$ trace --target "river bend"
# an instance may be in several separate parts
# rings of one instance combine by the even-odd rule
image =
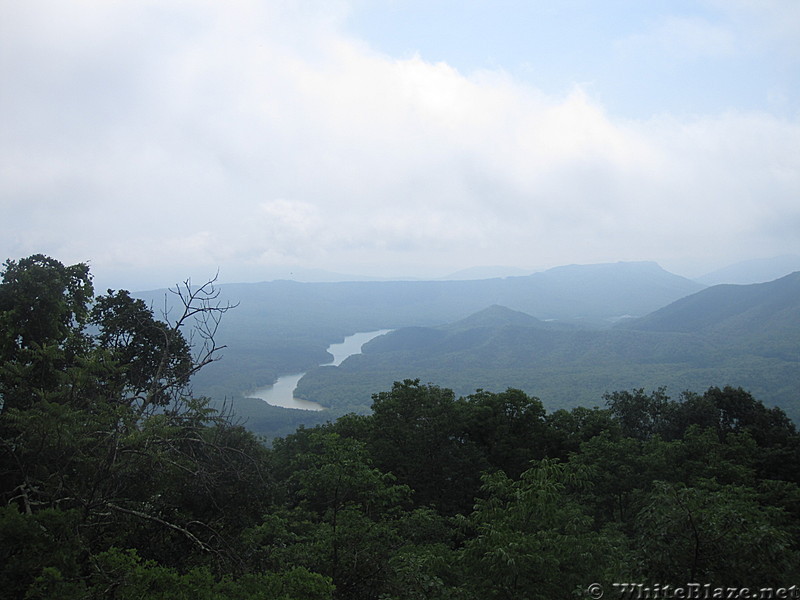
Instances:
[[[246,396],[260,399],[271,405],[287,408],[310,410],[323,410],[324,407],[315,402],[294,398],[294,392],[298,383],[305,373],[281,375],[274,384],[259,388]],[[360,353],[363,345],[374,338],[392,331],[387,329],[368,332],[361,332],[346,337],[343,342],[330,345],[327,350],[333,357],[333,361],[319,366],[338,366],[348,357]]]

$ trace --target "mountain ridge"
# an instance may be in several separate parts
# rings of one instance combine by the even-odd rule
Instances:
[[[220,301],[239,305],[225,315],[217,341],[225,347],[224,360],[207,366],[192,381],[198,393],[217,398],[244,396],[252,389],[273,383],[279,375],[307,372],[328,361],[327,347],[354,333],[384,329],[422,328],[405,334],[409,346],[425,338],[430,346],[442,337],[442,331],[424,329],[455,323],[494,305],[527,314],[521,318],[542,331],[561,328],[609,328],[623,315],[643,316],[676,300],[703,289],[702,285],[669,272],[652,262],[619,262],[591,265],[569,265],[525,276],[473,281],[402,281],[306,283],[291,281],[218,285]],[[457,343],[474,350],[484,342],[473,328],[449,340],[449,352],[457,352]],[[165,290],[138,295],[156,306],[162,306]],[[418,375],[408,371],[405,375],[414,378]],[[370,393],[384,387],[371,388]]]
[[[680,299],[643,317],[617,326],[622,328],[655,331],[674,331],[687,332],[720,327],[726,320],[733,319],[750,312],[766,316],[796,307],[800,301],[800,270],[770,282],[743,285],[735,284],[719,284]]]
[[[800,255],[794,254],[787,254],[778,256],[748,260],[729,265],[695,278],[695,280],[709,286],[721,284],[748,284],[769,282],[796,271],[800,270]]]
[[[639,320],[609,329],[547,329],[540,320],[501,306],[491,306],[464,319],[444,326],[400,329],[375,340],[363,348],[363,354],[347,360],[338,372],[311,372],[299,382],[298,395],[332,405],[349,395],[350,385],[357,382],[359,389],[382,389],[393,381],[409,377],[418,378],[454,389],[459,394],[469,394],[478,388],[491,389],[493,385],[519,388],[559,407],[598,402],[604,393],[622,389],[670,387],[674,391],[700,391],[714,385],[742,386],[768,402],[783,407],[794,419],[800,418],[795,390],[800,388],[800,272],[772,282],[750,286],[715,286],[679,300]],[[683,328],[675,316],[668,327],[652,325],[678,313],[692,315],[698,324]]]

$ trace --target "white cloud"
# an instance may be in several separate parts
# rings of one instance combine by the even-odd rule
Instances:
[[[0,138],[0,204],[4,213],[2,252],[11,258],[42,250],[67,261],[92,259],[99,268],[160,266],[253,269],[280,263],[385,273],[415,266],[428,274],[478,264],[542,265],[600,260],[663,258],[703,255],[709,258],[786,251],[793,242],[781,224],[798,221],[800,123],[764,114],[734,112],[686,121],[667,117],[642,121],[612,119],[581,86],[562,97],[550,97],[498,70],[463,74],[445,63],[431,63],[419,56],[400,60],[380,54],[339,32],[345,3],[323,13],[321,4],[169,2],[79,2],[75,12],[54,1],[15,3],[3,31],[2,51],[11,57],[0,74],[8,84],[0,99],[0,111],[13,117]],[[669,21],[659,31],[656,46],[677,40],[682,48],[714,54],[730,51],[728,34],[699,22]]]

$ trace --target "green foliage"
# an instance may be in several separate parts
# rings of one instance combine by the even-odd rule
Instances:
[[[335,433],[315,432],[309,436],[307,450],[296,455],[292,460],[292,474],[287,482],[291,493],[287,503],[295,508],[288,514],[289,530],[294,532],[293,547],[281,552],[289,563],[306,565],[331,578],[337,590],[337,598],[371,598],[383,585],[389,574],[389,561],[392,551],[401,545],[396,523],[409,499],[410,491],[407,486],[396,485],[393,477],[374,468],[363,444],[355,440],[341,437]]]
[[[465,543],[462,558],[463,570],[470,587],[479,598],[550,598],[563,597],[589,583],[627,575],[623,568],[627,555],[624,538],[610,530],[598,530],[572,492],[589,485],[586,470],[570,464],[545,459],[524,473],[518,481],[511,480],[501,472],[485,476],[483,490],[485,498],[479,500],[467,522],[476,534]]]
[[[662,428],[667,419],[666,411],[671,407],[665,388],[662,388],[647,396],[642,388],[633,392],[623,391],[606,394],[604,397],[611,413],[619,423],[624,436],[640,439],[647,439],[657,434],[663,434]]]
[[[0,293],[0,410],[16,407],[28,407],[41,396],[56,393],[65,382],[67,370],[73,365],[76,356],[86,349],[88,340],[82,329],[88,319],[90,303],[93,291],[88,266],[81,264],[66,267],[54,259],[41,255],[35,255],[18,261],[5,261]]]
[[[637,549],[644,573],[650,580],[701,581],[716,586],[779,586],[798,576],[800,561],[789,534],[778,525],[784,518],[781,509],[761,505],[755,490],[743,486],[721,485],[712,480],[705,480],[696,487],[655,482],[647,503],[637,517]]]
[[[465,412],[468,418],[465,427],[468,438],[483,449],[488,463],[512,477],[517,477],[527,469],[531,460],[542,458],[546,455],[547,437],[545,423],[545,410],[540,400],[531,397],[519,390],[509,389],[502,393],[489,393],[481,390],[465,399]]]
[[[421,385],[418,379],[395,383],[390,392],[382,392],[374,396],[371,433],[368,439],[368,447],[378,467],[395,475],[399,482],[409,485],[414,491],[414,501],[419,506],[433,506],[447,515],[469,508],[479,485],[480,472],[486,465],[478,448],[465,434],[465,414],[451,391],[431,385]]]
[[[84,264],[78,264],[67,267],[54,259],[38,254],[18,261],[10,260],[5,261],[0,294],[0,329],[2,333],[2,358],[9,361],[17,351],[54,343],[74,351],[80,341],[76,335],[87,321],[89,313],[88,307],[94,293],[88,267]]]
[[[0,497],[3,507],[3,552],[7,553],[1,576],[7,578],[13,597],[68,597],[81,594],[105,550],[111,546],[136,549],[139,555],[165,569],[203,568],[218,573],[240,568],[243,561],[235,544],[244,529],[258,522],[272,496],[264,468],[266,449],[248,432],[208,408],[206,402],[182,395],[189,373],[198,367],[180,330],[184,318],[170,325],[156,320],[151,311],[124,292],[98,300],[92,312],[88,270],[82,264],[67,268],[52,259],[36,256],[16,262],[8,261],[0,291],[3,304],[0,319],[17,327],[6,340],[0,374]],[[205,305],[199,295],[189,295],[184,314],[216,315],[216,308]],[[93,336],[84,331],[90,317],[99,332]],[[213,342],[199,358],[212,361]]]
[[[133,299],[125,289],[113,293],[110,289],[108,295],[96,298],[91,315],[91,322],[99,328],[97,339],[99,346],[108,351],[109,358],[122,366],[121,372],[122,378],[121,384],[123,394],[134,397],[146,394],[143,403],[165,405],[171,400],[168,390],[186,385],[193,366],[188,344],[179,331],[165,323],[154,319],[152,312],[141,299]]]
[[[79,511],[46,508],[30,514],[24,514],[14,505],[0,506],[0,591],[6,598],[22,598],[30,586],[39,580],[75,581],[81,572],[81,555],[84,548],[74,530],[80,521]]]
[[[138,600],[143,598],[170,600],[330,600],[333,587],[325,578],[301,568],[295,568],[283,573],[257,573],[218,579],[206,568],[195,568],[183,573],[160,565],[154,561],[142,559],[136,550],[112,548],[93,557],[91,574],[79,579],[66,577],[57,567],[45,567],[26,592],[25,599],[93,599]]]
[[[187,377],[212,359],[216,319],[201,321],[199,337],[207,346],[198,354],[182,335],[183,316],[171,324],[157,320],[145,304],[120,291],[92,301],[88,270],[39,256],[8,263],[0,292],[0,319],[5,325],[0,373],[0,595],[5,598],[125,599],[154,598],[301,600],[482,600],[496,598],[571,598],[592,582],[647,581],[679,585],[692,581],[723,586],[783,585],[800,574],[800,437],[783,410],[769,408],[739,387],[716,387],[671,399],[661,387],[648,394],[640,388],[606,394],[607,408],[572,408],[547,413],[541,401],[516,388],[458,396],[450,389],[409,378],[373,395],[372,414],[351,414],[275,439],[271,449],[207,401],[187,394]],[[185,315],[215,309],[189,294]],[[480,317],[485,322],[509,316],[495,309]],[[478,340],[462,328],[461,341]]]
[[[466,395],[477,389],[501,390],[511,387],[545,399],[549,409],[592,405],[603,394],[613,390],[659,389],[686,390],[701,394],[711,382],[724,381],[749,390],[766,402],[781,407],[796,419],[800,418],[794,394],[800,383],[800,293],[800,276],[796,274],[775,282],[753,286],[719,286],[685,298],[642,319],[608,329],[567,327],[564,323],[543,322],[499,306],[486,309],[454,323],[432,327],[408,327],[397,330],[366,348],[363,355],[339,368],[314,369],[299,382],[298,393],[325,406],[357,408],[366,404],[370,390],[387,388],[396,379],[413,376],[454,390],[456,394]]]

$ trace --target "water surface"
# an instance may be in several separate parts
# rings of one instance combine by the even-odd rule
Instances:
[[[298,383],[305,373],[281,375],[274,384],[262,387],[246,396],[260,399],[271,405],[287,408],[310,410],[324,410],[323,406],[311,401],[294,398],[294,392]],[[343,342],[330,345],[327,351],[333,355],[333,361],[320,366],[338,366],[348,357],[360,353],[363,344],[392,330],[388,329],[368,332],[361,332],[346,337]]]

